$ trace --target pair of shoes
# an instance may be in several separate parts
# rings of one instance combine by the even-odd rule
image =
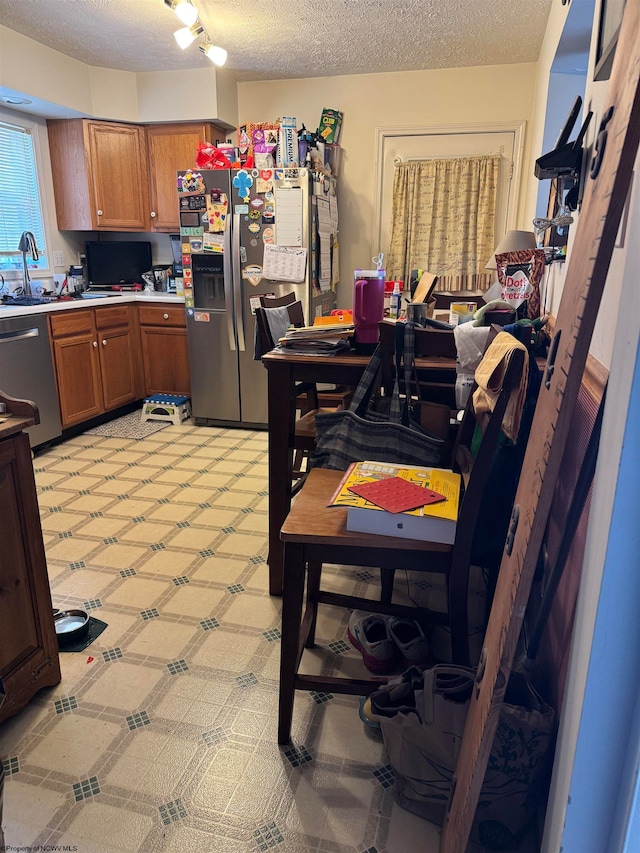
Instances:
[[[427,641],[419,623],[408,618],[387,616],[355,610],[351,614],[348,627],[348,638],[352,645],[361,652],[365,666],[374,674],[386,674],[393,670],[396,660],[396,650],[400,653],[403,665],[407,667],[412,666],[424,667],[428,664],[429,650]]]

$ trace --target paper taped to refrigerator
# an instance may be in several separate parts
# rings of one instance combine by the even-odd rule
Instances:
[[[329,200],[322,198],[317,198],[317,223],[320,248],[319,257],[318,283],[321,291],[325,292],[331,289],[331,256],[332,234],[330,209]]]
[[[307,257],[307,249],[277,246],[270,244],[264,244],[263,273],[264,277],[271,280],[295,282],[305,281]]]
[[[279,246],[287,246],[298,247],[302,246],[303,198],[302,188],[279,188],[275,190],[275,202],[277,222],[277,237]]]

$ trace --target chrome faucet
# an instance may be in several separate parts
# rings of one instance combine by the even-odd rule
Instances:
[[[23,282],[24,294],[31,297],[31,288],[27,262],[26,257],[29,253],[33,261],[39,260],[39,253],[36,245],[36,241],[33,233],[29,231],[22,232],[18,246],[18,250],[22,252],[23,268]]]

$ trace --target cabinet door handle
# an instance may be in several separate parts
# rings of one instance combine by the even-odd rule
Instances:
[[[169,319],[169,315],[166,313],[164,313],[163,316],[164,319],[167,320]]]
[[[155,218],[156,217],[156,213],[157,212],[153,211],[152,210],[150,214],[151,218]]]
[[[103,211],[99,209],[97,211],[97,215],[100,216],[104,215],[103,214]]]
[[[102,341],[102,345],[105,346],[107,345],[107,340],[103,339]]]
[[[93,344],[93,346],[97,348],[98,344],[97,341],[94,341]]]

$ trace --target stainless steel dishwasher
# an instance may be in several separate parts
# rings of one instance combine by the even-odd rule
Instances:
[[[39,407],[41,423],[28,429],[31,446],[35,447],[52,440],[61,434],[60,413],[51,353],[46,314],[38,314],[2,319],[0,307],[0,389],[14,397],[31,400]]]

